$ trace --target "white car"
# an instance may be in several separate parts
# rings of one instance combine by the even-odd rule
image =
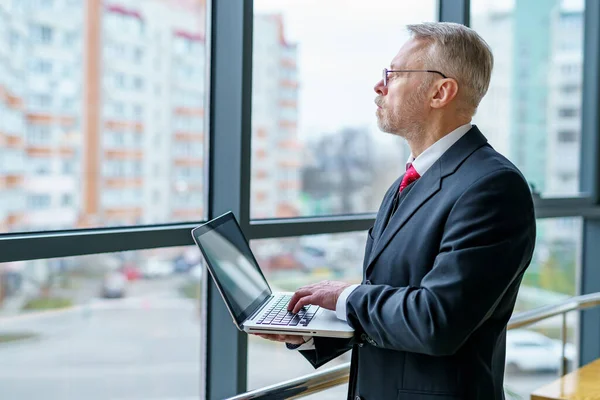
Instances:
[[[174,267],[171,261],[159,259],[160,258],[150,258],[142,265],[141,269],[142,275],[146,278],[158,278],[170,276],[174,273]]]
[[[546,371],[555,371],[560,368],[561,348],[561,341],[557,340],[551,339],[540,333],[524,329],[516,329],[507,331],[506,348],[506,369],[507,373]],[[567,343],[565,347],[565,356],[569,360],[569,364],[573,364],[576,354],[576,350],[574,345]]]

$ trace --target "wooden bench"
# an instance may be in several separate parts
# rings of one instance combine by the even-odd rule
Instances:
[[[536,390],[531,396],[531,400],[600,400],[600,358],[551,383]]]

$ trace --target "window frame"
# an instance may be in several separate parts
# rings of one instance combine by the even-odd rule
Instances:
[[[205,172],[210,189],[208,193],[208,220],[229,210],[233,211],[249,240],[367,230],[374,223],[375,213],[348,215],[252,220],[250,216],[252,63],[253,1],[231,2],[212,0],[207,2],[206,83],[208,97],[203,99],[211,118],[205,118],[205,126],[209,126],[208,156],[209,162]],[[578,118],[582,118],[580,180],[581,196],[554,199],[535,197],[536,218],[583,217],[582,269],[578,279],[582,294],[600,291],[600,268],[594,267],[600,256],[600,181],[600,120],[596,111],[600,106],[600,79],[597,72],[600,68],[600,1],[585,0],[584,50],[582,108]],[[194,245],[190,231],[203,220],[189,222],[133,226],[18,233],[0,233],[0,263],[7,262]],[[203,366],[201,380],[203,397],[209,399],[228,397],[246,390],[247,358],[247,337],[235,329],[212,281],[204,279],[202,356]],[[580,324],[580,364],[600,357],[600,309],[583,312]],[[470,0],[438,0],[439,20],[470,24]]]

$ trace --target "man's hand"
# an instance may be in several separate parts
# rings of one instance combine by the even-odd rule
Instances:
[[[268,340],[293,344],[301,344],[305,343],[303,336],[295,335],[273,334],[258,334],[254,333],[252,334]]]
[[[297,290],[292,297],[288,306],[288,311],[295,313],[299,312],[301,308],[307,305],[316,305],[331,310],[335,310],[337,301],[344,289],[351,285],[349,283],[336,281],[324,281],[314,284],[305,286]]]

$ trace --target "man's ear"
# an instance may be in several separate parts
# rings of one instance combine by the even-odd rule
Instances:
[[[447,78],[446,79],[442,79],[437,82],[435,87],[437,89],[432,98],[431,105],[432,108],[442,108],[448,105],[458,94],[458,84],[455,79]]]

